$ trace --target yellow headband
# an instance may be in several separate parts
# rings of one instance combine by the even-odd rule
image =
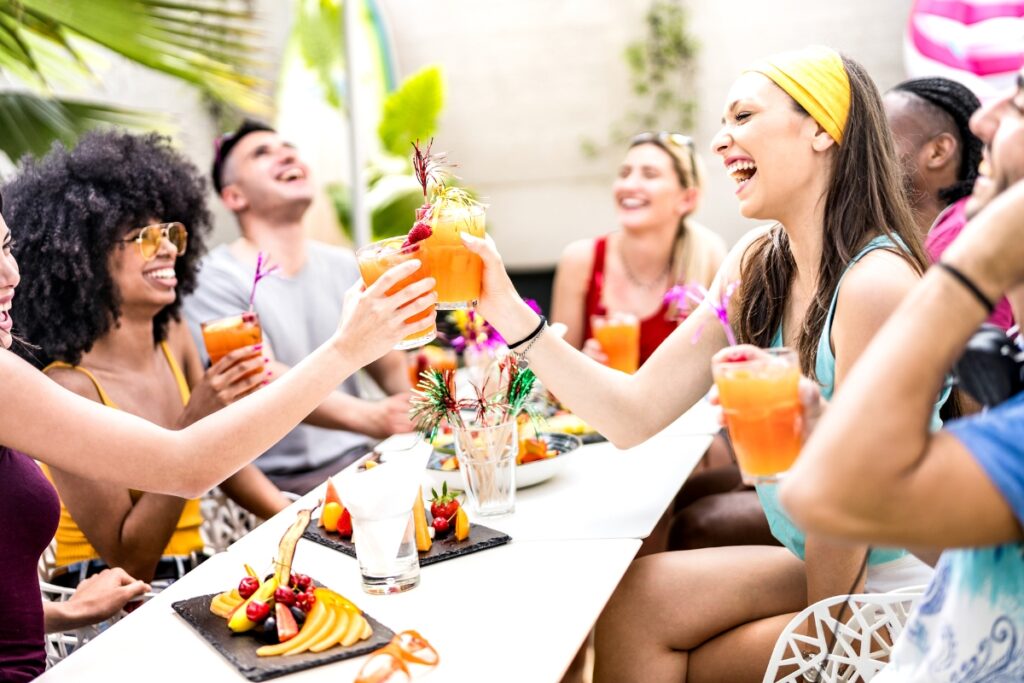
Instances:
[[[786,92],[808,112],[836,142],[841,144],[849,111],[851,97],[849,78],[840,55],[828,47],[812,46],[800,50],[774,55],[748,70],[762,73]]]

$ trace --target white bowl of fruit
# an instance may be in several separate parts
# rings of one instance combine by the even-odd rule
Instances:
[[[520,439],[515,473],[517,490],[539,484],[555,476],[565,468],[567,456],[580,447],[581,441],[577,436],[560,433],[542,433],[534,437]],[[464,489],[464,484],[453,446],[451,436],[441,433],[434,441],[434,452],[429,459],[427,469],[432,485],[438,488],[445,484],[451,489]]]

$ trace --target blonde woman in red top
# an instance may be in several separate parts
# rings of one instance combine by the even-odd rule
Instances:
[[[606,355],[591,333],[592,316],[613,313],[630,313],[640,321],[640,365],[675,328],[686,312],[664,304],[664,295],[673,285],[695,283],[708,288],[726,253],[725,242],[717,235],[689,218],[699,205],[703,191],[703,172],[691,138],[678,133],[642,133],[632,140],[612,188],[620,230],[600,237],[575,241],[564,250],[556,270],[551,319],[567,326],[566,341],[603,363]]]

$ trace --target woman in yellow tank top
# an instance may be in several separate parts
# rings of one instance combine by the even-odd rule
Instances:
[[[18,239],[36,245],[22,252],[23,296],[33,304],[24,308],[22,331],[40,347],[37,356],[51,379],[78,394],[169,428],[182,428],[265,384],[264,361],[257,346],[233,352],[205,372],[191,337],[178,316],[180,296],[194,287],[196,265],[210,221],[203,197],[203,183],[195,167],[169,147],[165,139],[110,132],[90,135],[71,154],[51,155],[20,181],[37,183],[41,201],[62,204],[42,231],[22,230]],[[179,561],[202,550],[199,501],[135,491],[114,484],[91,480],[55,467],[46,470],[61,496],[61,513],[57,536],[57,565],[72,565],[83,576],[99,569],[98,560],[145,580],[175,577],[191,563]],[[228,495],[259,516],[267,518],[290,502],[251,464],[220,485]],[[69,300],[68,280],[90,297],[87,306]]]

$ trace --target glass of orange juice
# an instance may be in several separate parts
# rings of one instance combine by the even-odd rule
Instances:
[[[430,264],[430,270],[437,282],[438,310],[454,310],[474,307],[480,297],[482,273],[482,259],[465,247],[460,235],[463,231],[475,237],[483,237],[485,233],[485,211],[483,206],[475,204],[446,203],[433,209],[425,219],[431,227],[432,234],[422,242],[427,248],[427,260]]]
[[[419,280],[429,276],[431,272],[423,242],[407,245],[403,236],[387,239],[364,246],[356,251],[356,256],[361,275],[367,286],[371,285],[389,269],[407,260],[419,259],[422,265],[411,275],[393,287],[388,293],[390,295]],[[408,336],[395,347],[396,351],[423,346],[436,338],[436,327],[432,319],[428,326],[419,331]],[[430,317],[433,306],[407,319],[405,323],[412,323]]]
[[[425,346],[415,351],[411,351],[406,355],[407,367],[411,386],[415,389],[421,378],[421,373],[431,369],[456,371],[458,364],[458,358],[454,349],[435,346]]]
[[[202,323],[201,328],[205,345],[211,364],[217,363],[222,357],[235,350],[243,347],[258,344],[262,341],[262,331],[258,314],[252,311],[248,311],[240,314]]]
[[[613,313],[603,316],[592,316],[591,321],[592,334],[599,343],[607,357],[606,365],[613,368],[629,374],[635,373],[639,366],[639,322],[636,316],[628,313]]]
[[[801,406],[798,393],[800,369],[796,352],[787,348],[759,349],[753,347],[733,348],[716,355],[712,362],[713,374],[725,420],[744,482],[750,485],[777,482],[790,468],[799,454],[802,445]]]

